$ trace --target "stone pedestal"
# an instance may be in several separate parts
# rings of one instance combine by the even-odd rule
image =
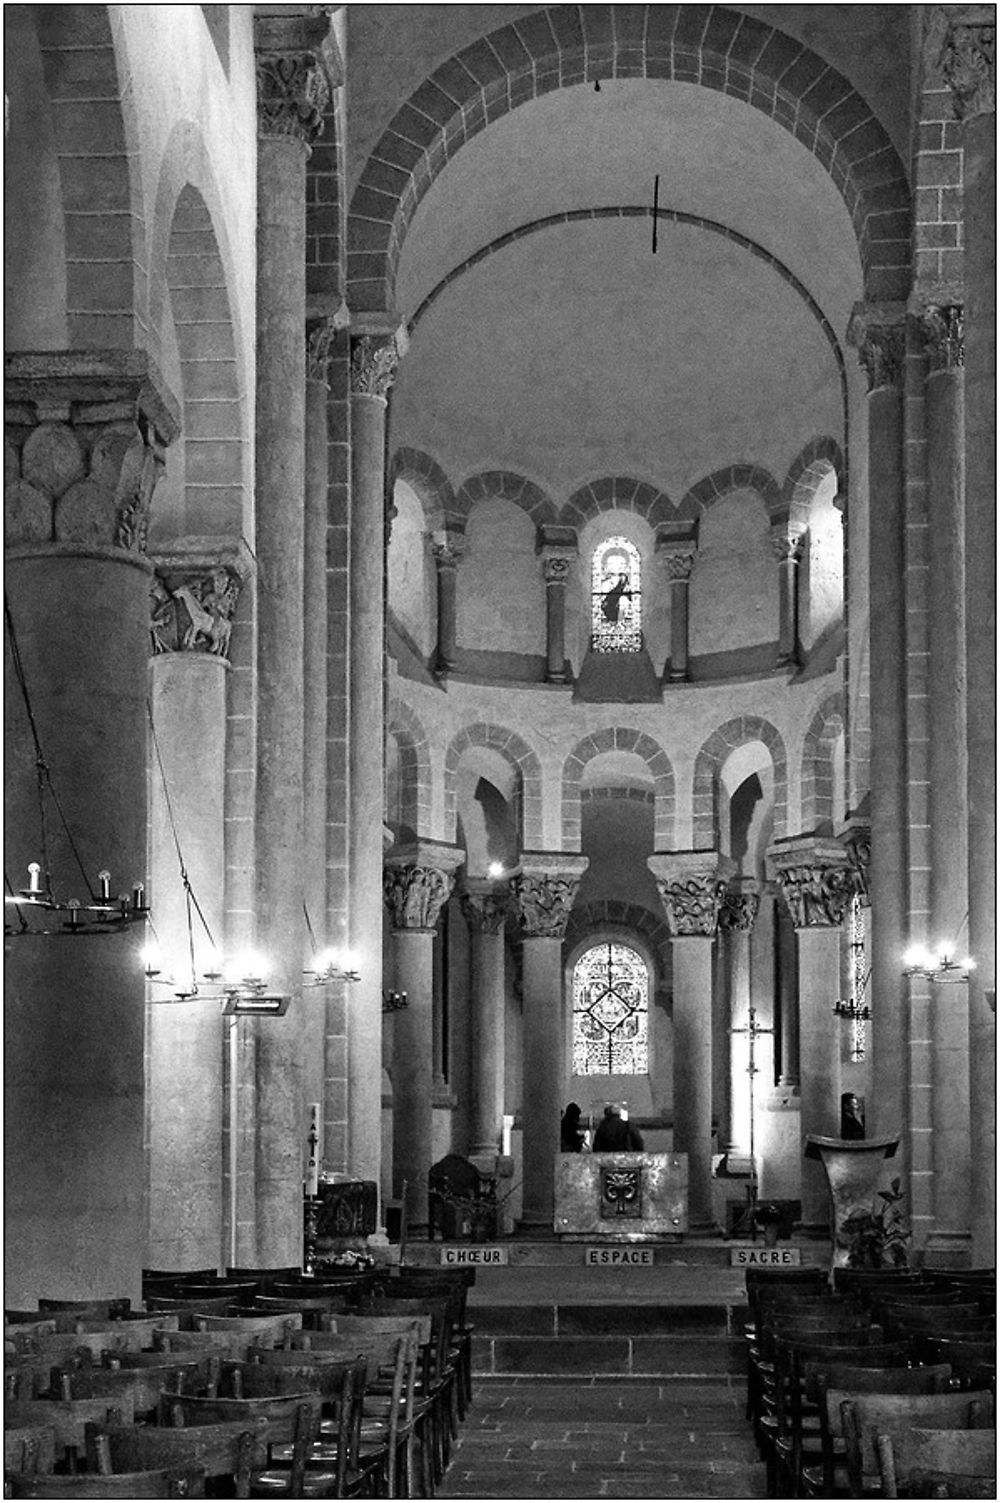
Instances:
[[[646,861],[656,881],[672,940],[674,1060],[674,1140],[680,1153],[687,1155],[689,1170],[689,1215],[691,1231],[697,1234],[714,1228],[711,1188],[712,1153],[711,1040],[712,992],[712,953],[727,882],[734,870],[733,863],[713,852],[657,853]]]
[[[688,1230],[687,1197],[688,1183],[687,1162],[685,1154],[619,1153],[557,1154],[554,1167],[555,1190],[554,1231],[566,1240],[581,1238],[594,1242],[635,1242],[680,1239]]]
[[[831,1269],[848,1266],[849,1242],[843,1231],[844,1222],[857,1211],[874,1211],[876,1197],[883,1174],[883,1161],[895,1155],[899,1140],[895,1138],[855,1141],[809,1134],[807,1138],[806,1158],[822,1165],[827,1181],[832,1246]]]
[[[523,1062],[521,1112],[524,1125],[522,1216],[524,1227],[548,1228],[552,1225],[554,1197],[553,1166],[559,1146],[560,1103],[568,1073],[563,992],[562,941],[580,880],[589,863],[586,857],[545,852],[523,855],[519,874],[512,879],[511,889],[523,935]]]
[[[415,1236],[425,1235],[428,1227],[427,1188],[428,1174],[433,1162],[433,941],[439,917],[451,891],[455,873],[465,856],[454,847],[423,841],[392,854],[385,863],[384,894],[392,931],[396,987],[407,994],[407,1007],[395,1013],[393,1025],[393,1188],[397,1196],[406,1180],[410,1230]]]

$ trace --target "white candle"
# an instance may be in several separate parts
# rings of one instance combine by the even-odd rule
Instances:
[[[307,1194],[311,1197],[318,1196],[319,1172],[319,1154],[321,1115],[321,1103],[315,1102],[310,1105],[310,1119],[308,1139]]]

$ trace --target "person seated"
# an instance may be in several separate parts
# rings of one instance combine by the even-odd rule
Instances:
[[[577,1153],[582,1151],[586,1144],[586,1131],[581,1124],[581,1108],[576,1102],[570,1102],[567,1107],[561,1119],[560,1126],[560,1151],[564,1153]]]
[[[641,1152],[645,1149],[641,1134],[628,1121],[627,1111],[615,1102],[605,1107],[603,1119],[595,1131],[593,1145],[593,1152],[625,1152],[632,1151]]]

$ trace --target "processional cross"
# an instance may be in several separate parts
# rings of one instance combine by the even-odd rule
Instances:
[[[730,1030],[733,1035],[746,1035],[748,1042],[748,1063],[746,1072],[749,1078],[749,1128],[750,1174],[748,1209],[752,1241],[756,1241],[757,1229],[755,1215],[757,1200],[757,1174],[755,1150],[755,1075],[759,1073],[755,1058],[757,1037],[773,1034],[773,1028],[757,1025],[754,1005],[749,1004],[747,1026]]]

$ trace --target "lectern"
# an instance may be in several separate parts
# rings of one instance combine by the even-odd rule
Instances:
[[[811,1134],[807,1136],[806,1157],[819,1160],[826,1171],[831,1203],[831,1234],[832,1246],[831,1269],[848,1266],[849,1243],[842,1230],[845,1221],[858,1211],[871,1211],[879,1186],[883,1161],[894,1156],[899,1144],[899,1136],[891,1138],[852,1140],[825,1137]]]

